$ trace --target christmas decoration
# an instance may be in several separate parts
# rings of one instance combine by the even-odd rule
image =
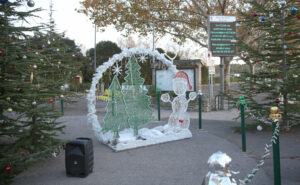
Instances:
[[[104,124],[102,130],[104,132],[110,131],[114,134],[114,138],[119,138],[119,132],[125,129],[125,128],[129,128],[130,126],[128,122],[128,117],[126,109],[125,100],[124,102],[123,96],[119,82],[117,76],[114,76],[114,77],[111,84],[109,88],[108,102],[106,108],[106,114],[104,118]]]
[[[251,7],[247,12],[239,12],[240,23],[246,30],[250,29],[254,32],[244,41],[239,41],[238,46],[240,50],[249,52],[248,57],[241,57],[246,63],[252,66],[256,63],[257,59],[260,59],[260,63],[255,65],[255,71],[245,72],[241,77],[245,88],[241,88],[235,93],[243,95],[249,103],[249,107],[253,110],[252,114],[256,116],[260,114],[267,115],[265,108],[274,105],[275,101],[276,97],[280,97],[280,92],[282,95],[282,99],[279,103],[283,112],[282,116],[283,118],[282,123],[285,127],[288,124],[296,124],[300,118],[299,115],[299,109],[295,109],[294,104],[299,102],[299,96],[297,96],[299,84],[299,81],[292,78],[293,74],[299,75],[300,64],[297,62],[299,58],[299,53],[297,49],[299,41],[298,28],[296,24],[291,24],[299,14],[291,14],[291,9],[300,6],[299,1],[282,1],[281,6],[277,6],[272,3],[265,3],[264,5],[250,1],[248,2]],[[273,15],[269,22],[266,17],[266,24],[257,21],[250,12],[260,11],[263,10],[267,10],[262,16],[273,14]],[[260,38],[255,41],[254,37],[261,34],[260,33],[268,33],[266,34],[262,34]],[[260,79],[259,82],[255,82],[253,78]],[[259,99],[251,97],[263,97]],[[278,35],[278,39],[273,39]],[[252,80],[246,80],[250,78]],[[274,101],[269,101],[273,99]]]
[[[297,9],[296,7],[292,7],[291,9],[292,13],[294,13],[298,10]]]
[[[6,171],[10,171],[11,170],[11,166],[7,166],[5,169]]]
[[[37,69],[37,65],[34,64],[33,67],[35,69]]]
[[[189,129],[183,129],[178,132],[173,132],[173,129],[167,124],[163,126],[160,126],[149,129],[150,128],[143,128],[138,130],[138,132],[134,131],[134,125],[130,119],[131,105],[126,109],[129,117],[129,125],[132,127],[119,132],[119,139],[114,138],[114,134],[110,131],[103,133],[101,124],[99,122],[97,115],[95,114],[96,110],[95,104],[96,102],[96,86],[97,84],[103,76],[104,72],[114,65],[118,62],[123,60],[123,58],[128,57],[132,58],[127,64],[127,76],[134,77],[138,77],[137,79],[131,80],[135,82],[140,82],[144,81],[139,79],[138,75],[133,73],[132,71],[138,72],[134,69],[130,70],[130,66],[137,66],[138,62],[137,61],[133,61],[133,55],[144,55],[157,58],[155,61],[161,61],[167,68],[171,73],[176,74],[177,72],[176,66],[162,54],[157,51],[153,51],[142,47],[126,49],[119,54],[116,54],[107,61],[97,68],[96,73],[93,78],[89,92],[87,96],[88,102],[88,121],[93,127],[95,134],[99,139],[101,141],[106,144],[114,150],[119,151],[166,142],[171,141],[193,137]],[[130,77],[121,87],[123,87],[122,91],[124,91],[124,99],[126,106],[126,93],[131,94],[133,89],[139,89],[140,92],[136,94],[144,94],[145,92],[144,88],[140,85],[133,85],[133,88],[126,84],[131,83]],[[140,107],[137,112],[138,115],[133,116],[138,117],[142,109]],[[148,100],[144,100],[141,104],[148,105]],[[141,96],[137,96],[133,98],[138,98]],[[140,101],[138,100],[134,100],[135,102]],[[137,133],[139,135],[133,135]]]
[[[255,12],[254,11],[253,16],[258,16],[258,14],[259,13]]]
[[[186,100],[186,90],[188,86],[191,91],[192,87],[189,82],[189,78],[187,74],[183,71],[179,71],[174,77],[173,82],[173,89],[175,94],[177,95],[171,103],[170,98],[168,94],[163,94],[161,97],[162,101],[166,102],[170,102],[172,105],[172,109],[173,111],[169,118],[168,125],[176,132],[178,132],[183,129],[188,129],[190,124],[190,120],[189,115],[187,112],[188,104],[190,101],[195,99],[197,95],[194,91],[189,94],[189,98],[190,99]]]
[[[34,7],[35,4],[33,0],[28,0],[27,3],[28,6],[30,7]]]
[[[261,21],[265,21],[265,17],[261,17]]]
[[[280,101],[281,100],[277,99],[276,98],[275,103],[279,104],[277,103],[280,103]]]
[[[7,97],[6,100],[9,101],[12,99],[9,97]]]
[[[258,131],[262,131],[262,129],[263,129],[261,125],[258,125],[257,128]]]
[[[119,76],[117,75],[121,74],[122,70],[118,65],[118,62],[116,65],[117,66],[114,66],[112,70],[113,70],[114,75]]]
[[[148,58],[146,55],[142,55],[139,57],[139,61],[142,63],[146,62]]]
[[[36,105],[37,104],[35,100],[34,102],[33,100],[32,105]]]
[[[67,51],[71,51],[71,48],[67,48]]]
[[[8,112],[12,112],[14,110],[12,108],[8,108],[7,110]]]
[[[54,99],[52,97],[49,101],[50,103],[54,103]]]
[[[231,171],[229,170],[228,169],[229,164],[231,161],[231,159],[227,154],[220,151],[211,155],[208,160],[208,163],[210,171],[207,174],[202,184],[203,185],[237,185],[236,181],[232,177]]]
[[[31,72],[30,79],[30,83],[34,82],[33,81],[33,77],[34,78],[33,72]]]
[[[131,126],[133,126],[134,130],[134,135],[137,136],[138,134],[138,127],[144,125],[153,119],[152,115],[153,111],[149,106],[150,104],[150,97],[146,95],[147,91],[142,89],[140,85],[143,85],[144,81],[145,80],[140,77],[140,67],[134,55],[132,55],[129,61],[126,65],[127,71],[126,70],[127,77],[126,75],[125,80],[126,82],[122,85],[126,86],[126,89],[124,89],[125,93],[124,94],[124,99],[126,103],[127,108],[127,112],[129,117],[128,121]]]
[[[1,51],[0,49],[0,55],[4,54],[3,53],[2,49]]]

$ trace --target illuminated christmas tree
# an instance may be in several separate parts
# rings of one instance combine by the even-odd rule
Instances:
[[[125,88],[124,99],[127,107],[127,111],[129,118],[128,123],[133,127],[134,131],[134,135],[137,136],[138,134],[138,128],[143,125],[144,125],[152,120],[153,120],[153,109],[149,107],[150,103],[150,98],[147,94],[147,90],[143,89],[142,86],[144,82],[144,78],[141,78],[140,67],[137,60],[136,60],[135,56],[131,55],[129,62],[126,65],[127,70],[126,72],[127,76],[125,78],[125,83],[123,83],[123,84]]]
[[[111,84],[109,88],[108,102],[106,108],[106,114],[104,118],[104,125],[102,131],[104,132],[108,131],[112,131],[114,134],[114,138],[119,138],[119,132],[125,129],[125,128],[129,128],[130,126],[128,123],[128,117],[127,115],[125,102],[123,98],[123,96],[119,82],[117,76],[114,76],[114,77]]]

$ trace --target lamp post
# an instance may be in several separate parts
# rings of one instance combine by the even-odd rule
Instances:
[[[95,28],[94,39],[94,67],[96,73],[96,67],[97,69],[96,64],[96,36],[97,28],[96,23],[94,24]]]

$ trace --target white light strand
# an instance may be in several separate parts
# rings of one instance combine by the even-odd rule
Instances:
[[[247,176],[244,180],[240,180],[239,178],[240,185],[244,185],[250,183],[255,175],[263,165],[265,161],[266,157],[270,155],[270,148],[272,147],[272,143],[276,144],[276,142],[277,142],[280,130],[279,129],[279,122],[277,122],[276,125],[276,127],[272,135],[272,137],[269,144],[266,144],[265,149],[265,151],[261,158],[261,159],[253,170]]]
[[[102,128],[98,120],[98,116],[96,114],[96,86],[101,78],[103,77],[103,73],[117,62],[122,60],[123,58],[127,58],[131,56],[136,54],[139,55],[143,55],[142,54],[156,57],[158,59],[155,61],[160,61],[165,64],[168,68],[168,70],[175,74],[178,72],[175,65],[162,54],[161,54],[156,50],[152,51],[154,50],[147,49],[141,46],[140,47],[128,49],[125,49],[119,54],[114,55],[114,56],[97,68],[96,72],[93,77],[91,87],[87,95],[88,105],[88,113],[87,115],[88,119],[88,123],[92,125],[94,133],[95,133],[96,137],[101,141],[103,141],[103,133],[101,132]]]

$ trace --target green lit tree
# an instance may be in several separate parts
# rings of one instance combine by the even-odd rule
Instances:
[[[127,76],[125,78],[125,82],[122,84],[125,86],[125,90],[124,97],[126,103],[127,109],[127,111],[129,118],[128,120],[130,125],[133,127],[134,131],[134,135],[137,136],[138,134],[138,130],[139,126],[145,125],[147,123],[152,120],[153,120],[153,110],[149,107],[150,103],[150,98],[147,94],[147,90],[144,90],[142,87],[144,80],[141,76],[140,71],[139,71],[141,67],[139,65],[134,55],[133,54],[130,58],[130,59],[126,65],[127,70],[126,71]]]
[[[106,107],[106,114],[104,118],[104,124],[102,130],[103,132],[111,131],[115,134],[114,135],[115,138],[119,138],[119,132],[125,129],[125,128],[129,128],[130,126],[128,123],[128,116],[126,111],[126,107],[125,103],[119,82],[117,76],[114,76],[114,77],[111,84],[109,88],[108,103]]]
[[[254,73],[245,72],[241,79],[243,82],[239,93],[245,96],[247,102],[251,112],[258,117],[269,116],[270,106],[278,106],[282,113],[283,125],[286,126],[299,122],[300,108],[299,110],[300,94],[300,65],[299,61],[300,55],[300,47],[299,49],[300,36],[298,33],[300,28],[299,13],[300,2],[291,0],[276,2],[278,1],[259,1],[245,0],[244,3],[250,5],[238,12],[240,13],[241,27],[244,32],[240,35],[248,34],[249,38],[246,43],[245,41],[239,41],[239,46],[242,53],[241,59],[254,65],[256,69]]]

